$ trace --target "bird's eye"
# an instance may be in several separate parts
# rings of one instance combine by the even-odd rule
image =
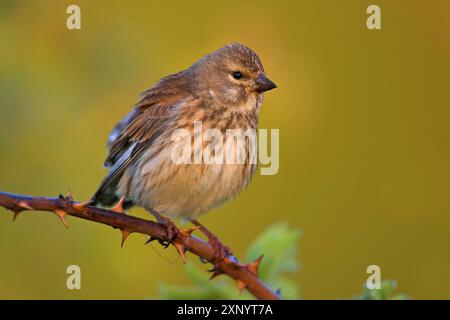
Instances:
[[[242,76],[243,76],[241,72],[237,71],[236,72],[232,72],[234,73],[232,74],[234,79],[238,80],[242,78]]]

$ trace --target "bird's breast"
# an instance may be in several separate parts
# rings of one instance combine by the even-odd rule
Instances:
[[[151,208],[170,217],[176,217],[193,218],[214,208],[233,198],[248,185],[256,169],[256,163],[250,153],[257,150],[255,143],[253,151],[249,147],[252,137],[244,136],[244,145],[237,143],[227,143],[227,130],[235,130],[251,135],[252,130],[256,135],[257,118],[244,114],[207,116],[203,113],[196,118],[201,124],[201,133],[197,132],[194,124],[180,126],[176,125],[160,137],[146,150],[132,170],[121,182],[121,188],[135,203],[148,209]],[[189,161],[174,161],[174,153],[180,152],[180,141],[184,142],[189,141],[190,147],[185,149],[189,151]],[[205,138],[205,133],[213,128],[222,134],[222,146],[218,148],[210,146],[216,139]],[[181,128],[191,135],[185,141],[173,138],[174,131]],[[211,162],[211,157],[216,156],[221,150],[223,155],[221,161]],[[236,160],[227,159],[227,152],[232,152]],[[243,156],[239,162],[238,155]]]

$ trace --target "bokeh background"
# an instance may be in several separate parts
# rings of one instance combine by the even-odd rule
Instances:
[[[267,95],[260,117],[261,128],[280,128],[280,172],[274,176],[256,176],[250,187],[235,200],[203,217],[202,221],[240,256],[259,233],[270,225],[284,221],[303,232],[300,242],[302,267],[292,279],[301,287],[302,298],[350,298],[361,290],[369,264],[380,265],[383,279],[398,279],[400,290],[415,298],[450,299],[450,38],[450,3],[446,1],[375,1],[382,9],[382,30],[371,31],[366,28],[366,7],[374,1],[117,1],[0,1],[0,190],[18,193],[53,196],[71,189],[76,199],[85,201],[92,195],[105,173],[101,166],[105,156],[105,142],[111,126],[129,111],[139,94],[161,77],[185,68],[203,55],[231,42],[243,42],[258,52],[270,76],[280,87]],[[183,265],[172,249],[164,250],[159,245],[143,246],[144,236],[133,234],[121,250],[119,232],[104,226],[68,217],[70,229],[66,230],[52,214],[22,214],[16,223],[11,223],[11,213],[0,208],[0,299],[141,298],[157,296],[158,284],[164,282],[179,285],[187,283]],[[82,271],[82,290],[68,291],[65,286],[66,266],[78,264]],[[66,6],[78,3],[82,12],[82,29],[71,31],[66,28]],[[133,214],[148,217],[142,210],[133,210]]]

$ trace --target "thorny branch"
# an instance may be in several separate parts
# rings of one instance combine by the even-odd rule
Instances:
[[[110,210],[94,207],[87,203],[75,202],[70,194],[65,197],[61,195],[55,198],[27,196],[0,192],[0,205],[14,212],[14,221],[20,213],[28,210],[53,212],[60,218],[64,226],[68,227],[66,216],[71,216],[111,226],[118,229],[122,232],[122,245],[130,233],[139,233],[151,236],[149,241],[156,240],[163,243],[168,241],[168,236],[163,225],[156,222],[150,221],[125,214],[120,203]],[[236,281],[240,290],[246,289],[259,299],[274,300],[280,299],[279,295],[271,290],[258,278],[258,269],[262,256],[252,263],[243,264],[233,257],[227,257],[219,261],[214,261],[214,250],[208,243],[191,234],[196,228],[180,230],[176,237],[171,243],[185,261],[185,252],[189,251],[202,259],[214,264],[211,279],[222,274],[226,274]]]

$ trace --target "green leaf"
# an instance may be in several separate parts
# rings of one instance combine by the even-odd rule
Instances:
[[[281,291],[282,297],[286,299],[298,299],[300,294],[298,286],[286,276],[299,270],[300,265],[297,257],[299,249],[299,239],[301,234],[300,230],[296,230],[290,229],[286,223],[280,223],[270,227],[259,237],[255,241],[248,251],[248,260],[253,261],[262,254],[264,254],[260,267],[259,273],[262,280],[271,287]]]
[[[298,242],[300,235],[300,230],[290,230],[286,224],[278,224],[269,228],[260,236],[256,240],[248,251],[247,257],[249,262],[256,260],[261,254],[265,254],[259,269],[261,279],[275,289],[280,289],[283,297],[291,299],[295,299],[299,297],[299,289],[296,283],[289,279],[288,274],[298,271],[299,263],[297,260],[298,246]],[[248,291],[239,292],[235,281],[225,276],[221,276],[210,281],[208,273],[192,262],[188,261],[185,268],[186,274],[194,286],[189,287],[161,284],[159,288],[159,296],[163,299],[222,299],[226,300],[245,299],[255,299]]]
[[[356,299],[363,300],[405,300],[410,298],[404,294],[398,294],[394,295],[393,293],[397,286],[397,281],[393,280],[383,280],[381,283],[381,289],[369,289],[365,284],[363,287],[363,292],[361,295],[356,297]]]

